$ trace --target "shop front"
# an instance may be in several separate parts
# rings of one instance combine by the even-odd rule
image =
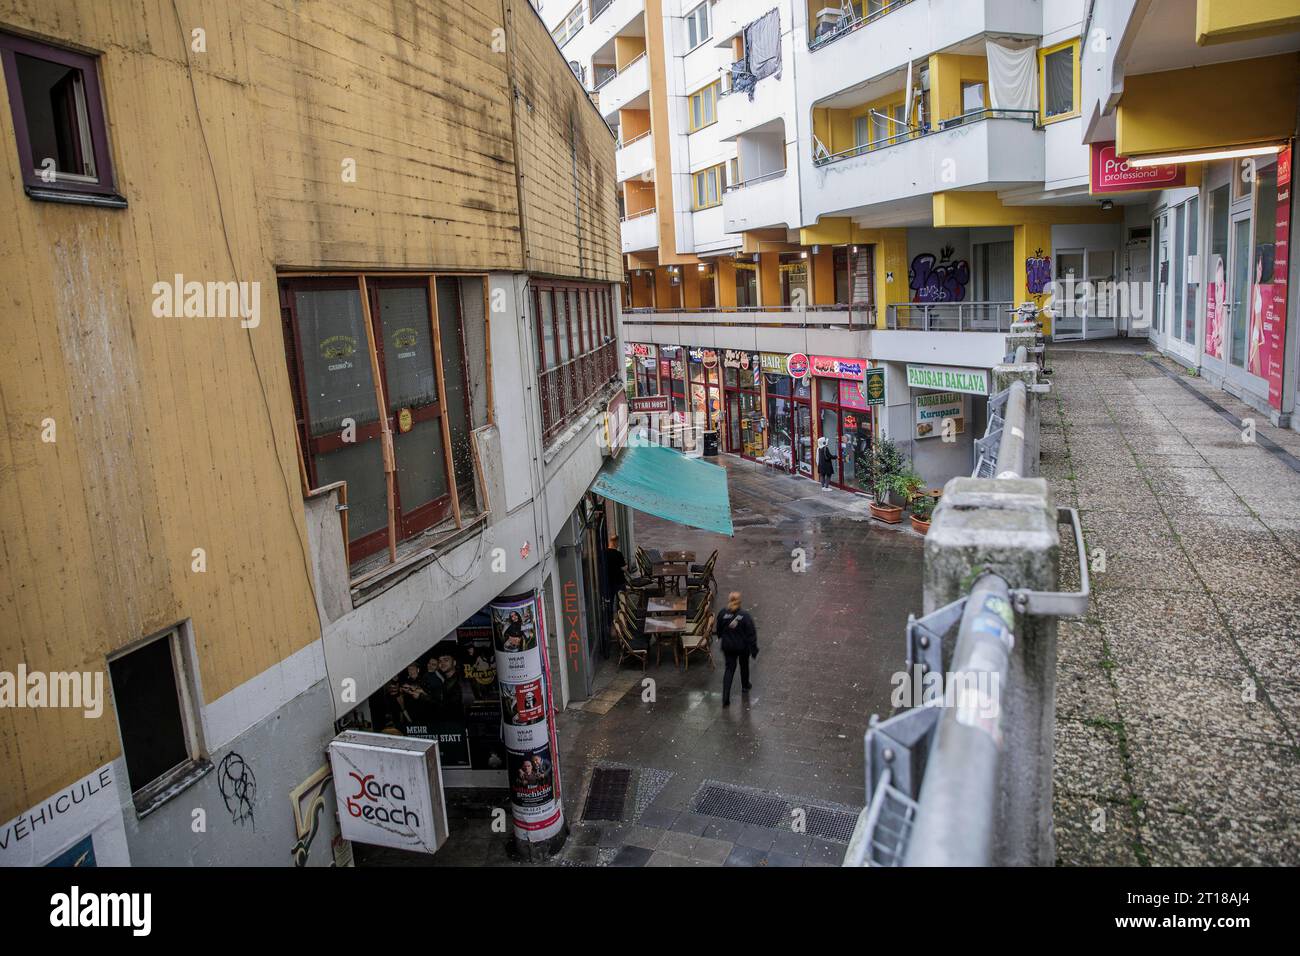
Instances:
[[[687,365],[690,377],[690,409],[695,421],[702,421],[706,431],[721,432],[723,411],[722,398],[722,371],[716,350],[689,347],[687,351]]]
[[[951,477],[970,474],[974,464],[974,436],[982,434],[986,418],[990,383],[989,372],[984,369],[910,364],[905,367],[909,401],[907,429],[913,466],[930,487],[940,487]]]
[[[726,350],[722,357],[726,432],[724,446],[727,452],[752,460],[760,458],[765,452],[763,421],[762,378],[759,353]]]
[[[861,482],[869,474],[873,437],[873,413],[863,386],[867,364],[865,360],[814,356],[811,361],[817,399],[818,438],[827,438],[828,445],[836,459],[833,483],[847,491],[864,491]]]
[[[808,357],[800,353],[792,354],[760,353],[760,361],[763,372],[766,399],[768,454],[778,460],[787,471],[807,477],[813,477],[813,450],[814,438],[810,368]]]

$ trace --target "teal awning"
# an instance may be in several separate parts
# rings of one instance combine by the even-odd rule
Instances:
[[[726,470],[719,466],[683,455],[669,448],[658,446],[630,446],[624,448],[618,458],[605,464],[592,486],[592,491],[642,512],[692,527],[728,535],[733,534]]]

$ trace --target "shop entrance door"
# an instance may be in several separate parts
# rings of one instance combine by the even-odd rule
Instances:
[[[1084,250],[1060,250],[1055,257],[1056,287],[1059,297],[1059,306],[1054,307],[1053,336],[1054,341],[1072,341],[1082,339],[1084,331],[1083,312],[1083,281],[1085,274]]]

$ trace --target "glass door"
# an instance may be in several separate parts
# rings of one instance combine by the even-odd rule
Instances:
[[[1062,341],[1077,340],[1083,338],[1084,326],[1083,322],[1084,308],[1082,283],[1085,273],[1085,258],[1083,250],[1061,250],[1056,257],[1056,287],[1060,300],[1054,303],[1053,339]]]
[[[1251,224],[1249,212],[1233,217],[1232,224],[1229,273],[1229,286],[1226,292],[1226,309],[1229,334],[1229,360],[1232,365],[1244,367],[1248,348],[1247,332],[1250,320],[1250,310],[1248,302],[1249,274],[1251,259]]]
[[[1085,324],[1084,331],[1085,338],[1114,337],[1116,333],[1116,321],[1113,304],[1113,292],[1115,280],[1115,254],[1113,250],[1090,250],[1085,251],[1086,274],[1089,280],[1086,288],[1084,320]]]

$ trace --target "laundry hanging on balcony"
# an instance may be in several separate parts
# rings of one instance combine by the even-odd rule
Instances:
[[[781,38],[779,10],[775,8],[763,16],[747,25],[743,31],[745,55],[732,69],[732,87],[734,91],[746,92],[750,100],[754,100],[754,89],[758,81],[769,75],[781,76]]]
[[[1038,92],[1037,71],[1037,51],[1032,45],[1021,49],[1013,49],[990,40],[985,42],[988,68],[990,105],[993,110],[1019,110],[1032,111],[1036,109]]]

